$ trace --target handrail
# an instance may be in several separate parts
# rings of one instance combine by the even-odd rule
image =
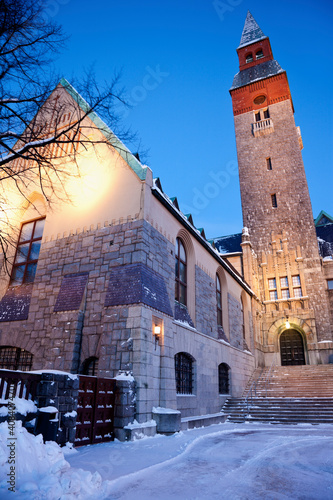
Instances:
[[[244,416],[244,422],[249,413],[249,412],[253,404],[253,391],[254,393],[254,398],[258,397],[257,396],[257,386],[262,377],[264,371],[263,367],[258,378],[253,381],[244,399],[244,408],[246,404],[246,413]],[[266,375],[263,379],[265,390],[265,396],[267,399],[267,388],[272,376],[272,370],[276,363],[276,352],[273,357],[273,360],[269,369]],[[250,404],[248,403],[250,399]]]
[[[267,398],[267,389],[269,384],[272,377],[272,370],[274,366],[275,368],[276,362],[276,353],[274,353],[273,359],[271,365],[267,374],[264,381],[265,389],[265,398]]]
[[[256,393],[257,385],[261,377],[263,372],[263,367],[258,378],[252,382],[252,383],[248,391],[246,396],[244,398],[244,405],[246,405],[246,414],[244,417],[244,422],[249,413],[249,411],[253,403],[253,391],[254,393],[254,397],[256,397]],[[250,407],[249,404],[249,397],[251,401]]]

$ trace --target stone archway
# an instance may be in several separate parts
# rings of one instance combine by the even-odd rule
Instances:
[[[302,336],[300,332],[294,329],[286,329],[280,336],[280,346],[281,364],[282,366],[301,365],[305,365],[305,355],[304,344]]]
[[[281,352],[281,336],[284,332],[293,331],[300,335],[304,354],[304,362],[301,364],[309,364],[308,345],[312,343],[315,337],[315,333],[311,327],[309,322],[295,316],[289,316],[288,320],[291,328],[286,328],[286,317],[280,318],[271,324],[268,330],[266,339],[267,345],[271,347],[271,352],[276,353],[277,357],[276,362],[279,364],[280,359],[282,365]]]

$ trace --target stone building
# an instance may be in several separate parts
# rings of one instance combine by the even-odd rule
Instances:
[[[238,53],[241,67],[231,88],[235,122],[244,223],[243,233],[207,242],[204,231],[195,228],[192,218],[181,213],[176,198],[171,199],[163,192],[161,181],[126,148],[93,112],[84,119],[84,127],[96,141],[75,153],[81,176],[66,179],[66,189],[72,199],[49,206],[41,190],[29,184],[24,199],[12,192],[12,225],[17,231],[17,246],[9,256],[11,263],[10,276],[2,269],[0,292],[0,367],[20,370],[53,369],[113,378],[120,370],[132,372],[137,385],[136,419],[140,422],[151,420],[153,407],[179,409],[183,417],[218,413],[227,394],[241,395],[256,365],[270,365],[276,353],[278,363],[327,363],[332,350],[332,293],[328,289],[333,279],[332,254],[320,257],[302,160],[300,133],[294,122],[292,101],[285,72],[273,58],[270,43],[248,13]],[[87,105],[66,80],[62,80],[50,98],[60,103],[75,103],[86,111]],[[62,120],[71,120],[68,112]],[[54,162],[61,161],[56,152]]]

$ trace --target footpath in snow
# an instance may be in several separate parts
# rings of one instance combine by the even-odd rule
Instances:
[[[139,500],[200,499],[245,500],[269,499],[273,500],[302,499],[331,500],[333,496],[333,427],[328,425],[298,425],[291,426],[247,424],[240,425],[224,424],[179,433],[172,436],[157,436],[127,443],[113,442],[79,448],[75,450],[61,449],[54,443],[43,444],[41,438],[30,435],[18,425],[16,429],[16,493],[8,492],[7,476],[8,470],[8,429],[5,424],[0,424],[0,498],[39,500],[110,499]]]

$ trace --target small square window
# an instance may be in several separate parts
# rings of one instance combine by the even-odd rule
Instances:
[[[301,288],[294,288],[294,296],[295,298],[299,298],[302,297],[302,292]]]
[[[278,299],[277,295],[277,291],[276,290],[272,290],[269,292],[270,298],[270,300],[276,300]]]
[[[276,279],[274,278],[272,278],[268,280],[269,284],[269,288],[272,289],[276,289]]]
[[[282,291],[281,289],[282,299],[288,299],[290,298],[289,289],[283,289]]]

